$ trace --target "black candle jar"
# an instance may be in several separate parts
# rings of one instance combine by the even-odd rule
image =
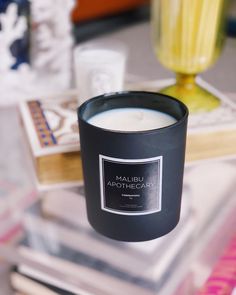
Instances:
[[[102,95],[88,100],[78,108],[78,113],[81,148],[81,153],[83,168],[88,219],[93,228],[105,236],[122,241],[144,241],[160,237],[168,233],[177,225],[180,215],[183,175],[185,152],[188,111],[185,105],[179,101],[168,96],[156,93],[135,91],[129,91]],[[144,131],[116,131],[100,128],[90,124],[88,120],[93,116],[101,112],[118,108],[126,108],[135,107],[156,110],[173,116],[178,122],[166,127]]]

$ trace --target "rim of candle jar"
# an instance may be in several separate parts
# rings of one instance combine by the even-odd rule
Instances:
[[[96,129],[106,131],[104,132],[109,132],[121,134],[146,134],[164,130],[177,127],[177,126],[182,124],[188,117],[189,111],[187,107],[184,103],[177,99],[168,95],[156,92],[142,91],[119,91],[117,92],[113,92],[100,95],[92,98],[86,101],[81,105],[77,109],[78,118],[85,123],[92,127]],[[167,99],[172,101],[176,103],[181,108],[183,112],[183,116],[179,119],[173,115],[168,112],[157,109],[144,106],[137,106],[137,108],[141,108],[162,112],[171,116],[177,120],[175,123],[163,127],[138,131],[129,131],[115,130],[96,126],[88,122],[90,118],[100,113],[110,110],[125,108],[128,108],[132,106],[123,106],[116,107],[95,113],[87,118],[84,118],[84,112],[88,106],[88,105],[100,100],[104,100],[105,103],[107,99],[114,99],[115,97],[119,97],[138,96],[136,95],[145,96],[156,96],[163,99],[163,101]],[[131,107],[136,109],[136,106]]]

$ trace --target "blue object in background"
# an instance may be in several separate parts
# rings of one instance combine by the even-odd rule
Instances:
[[[235,18],[231,17],[228,19],[227,30],[227,34],[232,37],[236,37],[236,16]]]
[[[13,69],[17,69],[20,64],[25,63],[29,63],[30,59],[30,45],[29,47],[30,39],[29,19],[30,11],[30,4],[28,0],[0,0],[0,14],[4,14],[7,11],[9,4],[14,3],[17,5],[17,10],[18,16],[25,16],[27,21],[27,28],[22,38],[18,39],[14,41],[13,42],[10,47],[11,54],[15,57],[16,61],[11,67]],[[0,20],[0,32],[1,30],[1,22]]]
[[[229,4],[228,10],[227,27],[227,35],[231,37],[236,37],[236,0],[229,0],[228,4]]]

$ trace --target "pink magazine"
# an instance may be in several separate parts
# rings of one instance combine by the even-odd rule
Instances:
[[[202,288],[195,295],[231,295],[235,292],[236,282],[236,232],[234,236],[231,240],[225,249],[222,255],[214,267],[211,274]]]

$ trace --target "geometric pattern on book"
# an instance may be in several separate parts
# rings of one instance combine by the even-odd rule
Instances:
[[[37,134],[38,139],[42,148],[57,145],[65,145],[77,143],[79,141],[76,110],[77,106],[76,98],[71,100],[65,101],[65,99],[57,99],[53,99],[28,101],[28,107],[30,111],[35,129]]]
[[[46,146],[52,146],[57,144],[56,138],[54,136],[52,131],[45,118],[44,112],[42,111],[40,102],[38,101],[29,101],[28,104],[29,108],[37,134],[41,147]]]

